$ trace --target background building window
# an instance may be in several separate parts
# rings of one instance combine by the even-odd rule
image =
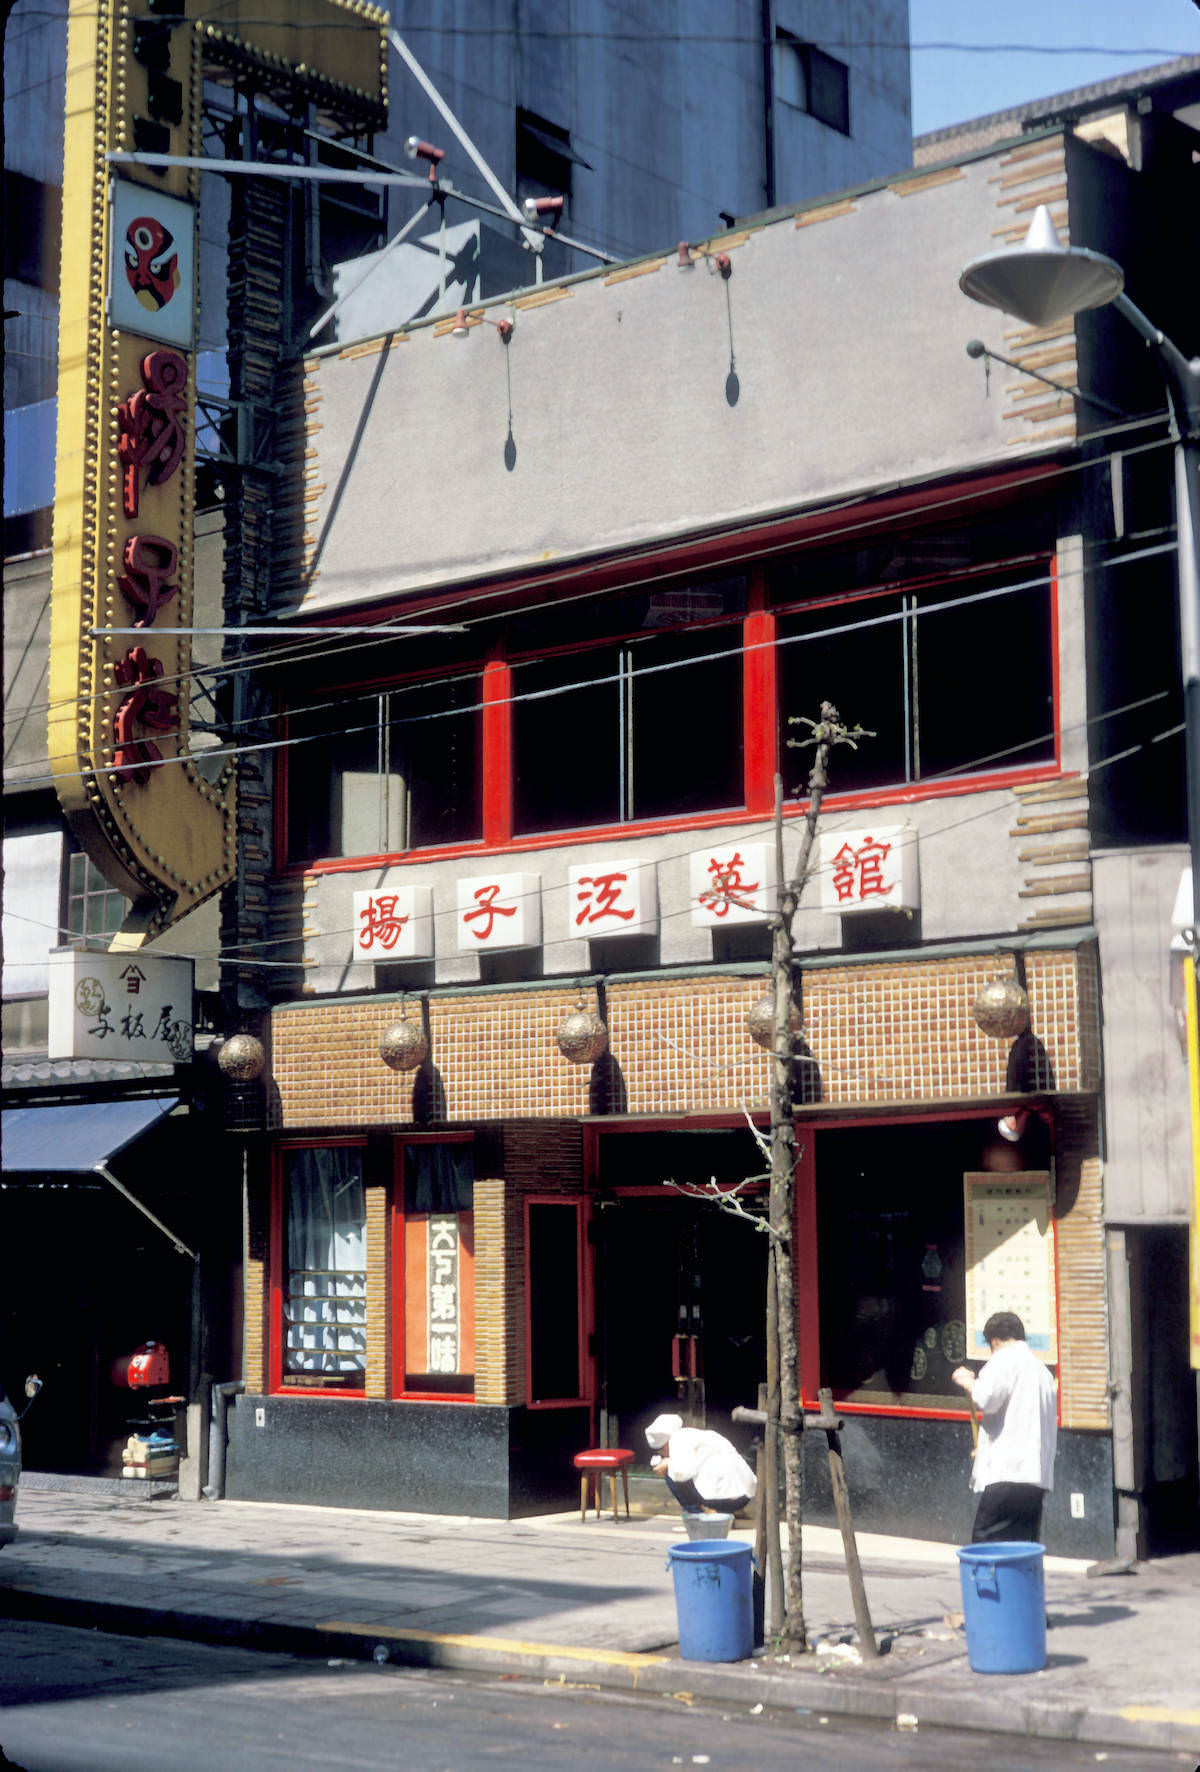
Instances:
[[[323,1388],[362,1388],[366,1362],[366,1224],[362,1145],[332,1145],[282,1150],[285,1266],[283,1299],[282,1374],[283,1384]]]
[[[775,68],[776,96],[784,102],[811,115],[818,121],[846,135],[850,134],[849,71],[848,65],[781,28],[777,28],[775,36]]]
[[[121,928],[130,902],[111,885],[85,853],[77,850],[68,856],[67,891],[64,921],[67,945],[78,948],[106,949],[112,936]]]

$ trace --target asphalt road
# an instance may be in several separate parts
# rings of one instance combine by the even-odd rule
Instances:
[[[657,1772],[658,1768],[706,1766],[713,1772],[867,1772],[895,1768],[958,1769],[980,1765],[993,1772],[1096,1767],[1101,1756],[1091,1747],[938,1730],[906,1733],[807,1712],[740,1712],[674,1698],[636,1697],[516,1678],[474,1677],[352,1662],[330,1662],[151,1638],[140,1639],[45,1625],[5,1623],[0,1647],[0,1743],[10,1763],[34,1772],[274,1772],[336,1767],[337,1772],[474,1772],[529,1772],[529,1768],[616,1769],[620,1772]],[[1104,1772],[1141,1772],[1180,1765],[1179,1756],[1111,1751],[1103,1756]]]

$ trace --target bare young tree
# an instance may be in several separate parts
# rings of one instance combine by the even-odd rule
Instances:
[[[775,844],[778,905],[772,924],[773,1018],[769,1140],[750,1125],[769,1164],[768,1210],[765,1219],[747,1208],[745,1196],[761,1182],[762,1176],[749,1177],[733,1188],[723,1188],[714,1180],[702,1187],[679,1187],[680,1192],[710,1200],[722,1210],[749,1220],[769,1237],[766,1308],[767,1391],[763,1475],[759,1504],[764,1521],[759,1542],[765,1541],[772,1609],[768,1633],[784,1652],[807,1650],[802,1575],[803,1462],[794,1242],[796,1041],[804,1036],[794,1029],[795,981],[793,925],[812,866],[812,852],[828,777],[830,751],[874,735],[860,726],[846,727],[833,704],[822,702],[819,721],[794,716],[788,723],[809,726],[809,738],[789,741],[789,748],[816,747],[808,779],[808,802],[797,859],[789,876],[784,865],[782,775],[775,775]],[[778,1516],[778,1453],[781,1447],[788,1548],[785,1568]]]

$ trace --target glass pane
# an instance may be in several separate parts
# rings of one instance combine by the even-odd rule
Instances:
[[[365,1369],[366,1327],[366,1237],[362,1147],[320,1147],[285,1152],[287,1274],[284,1301],[283,1372],[307,1375],[315,1383],[355,1384]]]
[[[289,717],[287,764],[288,854],[295,861],[379,852],[378,731],[378,697],[373,693],[318,706],[303,707]],[[312,702],[322,700],[319,688],[313,688]]]
[[[528,1344],[530,1395],[534,1401],[566,1400],[580,1397],[581,1389],[578,1333],[572,1333],[579,1316],[578,1207],[574,1202],[532,1204],[529,1209],[529,1319]]]
[[[513,719],[515,824],[518,833],[616,823],[620,816],[621,727],[620,652],[614,647],[599,648],[513,667]]]
[[[474,1147],[469,1141],[468,1142],[407,1144],[404,1149],[405,1213],[446,1213],[469,1212],[473,1207]]]
[[[819,1269],[821,1383],[831,1386],[838,1397],[890,1402],[960,1398],[949,1375],[965,1354],[965,1293],[963,1175],[978,1163],[984,1141],[993,1136],[981,1122],[938,1127],[931,1125],[818,1134],[816,1149]]]
[[[392,846],[414,848],[474,840],[482,834],[482,811],[480,754],[482,728],[481,679],[474,674],[440,683],[397,688],[388,695],[390,714],[388,772],[408,801],[408,838],[394,841]]]
[[[636,819],[744,805],[742,657],[740,626],[659,635],[632,643],[629,650],[633,668],[630,750],[634,762],[629,816]]]
[[[1055,727],[1049,582],[940,609],[939,604],[955,603],[966,594],[963,585],[919,594],[916,628],[916,774],[921,780],[961,770],[1014,768],[1053,760]],[[1022,585],[1042,574],[1022,574]]]
[[[906,782],[906,743],[908,714],[905,674],[905,625],[900,597],[880,595],[779,617],[779,678],[781,746],[806,736],[806,728],[786,724],[791,716],[818,720],[822,701],[830,701],[849,725],[860,724],[876,735],[861,741],[856,750],[840,746],[830,761],[830,792],[847,793]],[[782,751],[785,791],[793,796],[807,779],[812,751]]]

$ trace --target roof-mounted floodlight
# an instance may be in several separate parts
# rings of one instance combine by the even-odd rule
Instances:
[[[406,157],[414,160],[421,159],[429,164],[429,175],[431,182],[436,182],[438,166],[445,156],[445,150],[439,148],[413,134],[405,140],[404,149]]]

